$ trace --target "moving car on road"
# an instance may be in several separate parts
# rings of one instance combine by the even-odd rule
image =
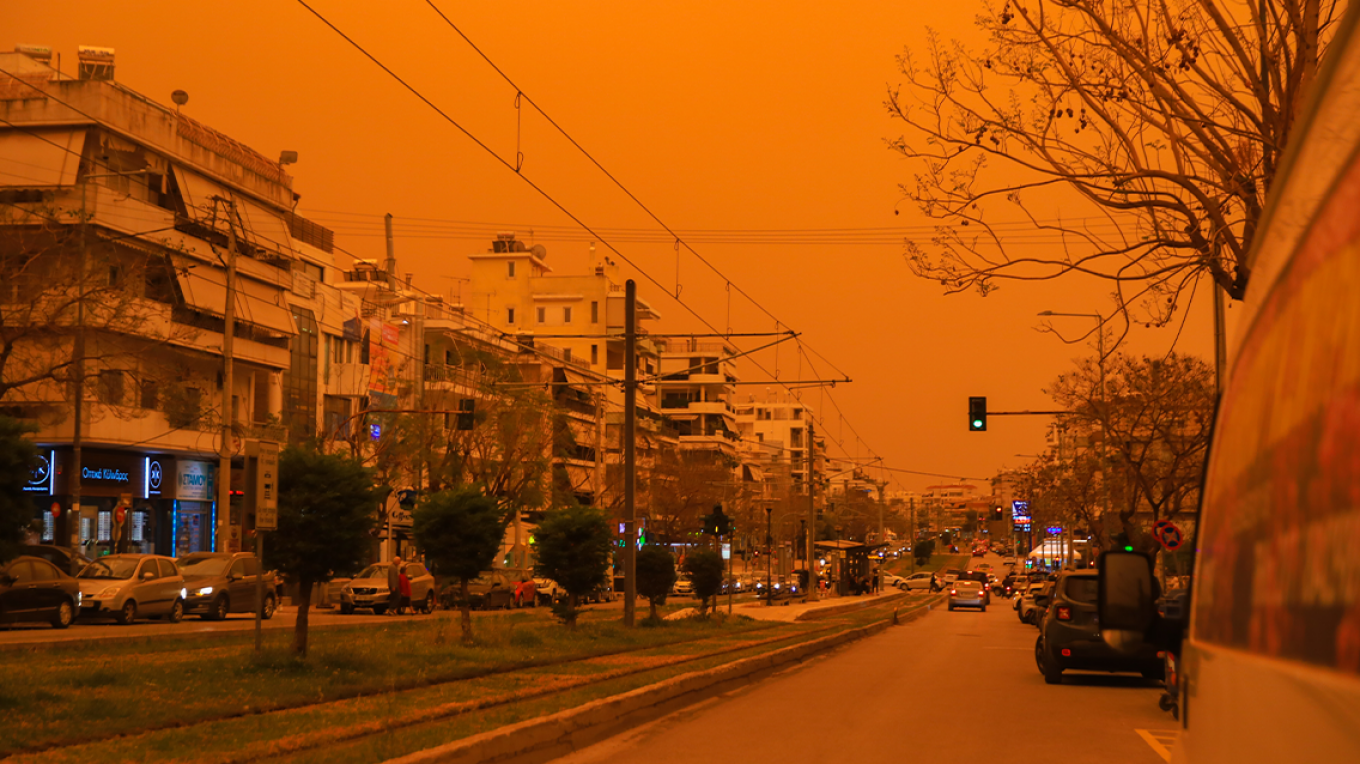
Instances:
[[[1092,569],[1063,573],[1054,585],[1047,611],[1043,618],[1035,647],[1036,663],[1047,684],[1061,684],[1063,671],[1071,669],[1139,673],[1146,679],[1161,678],[1163,661],[1154,645],[1145,642],[1137,651],[1129,653],[1119,652],[1109,646],[1101,636],[1097,620],[1098,573]]]
[[[902,588],[909,590],[938,590],[940,586],[934,573],[926,572],[918,572],[907,577]]]
[[[47,621],[55,628],[64,629],[72,623],[79,611],[81,592],[77,580],[46,560],[31,556],[21,556],[0,567],[0,623],[27,621]]]
[[[971,580],[958,580],[949,589],[948,609],[952,611],[959,607],[976,607],[985,613],[987,605],[985,588],[978,582]]]
[[[198,614],[202,619],[223,620],[230,613],[253,613],[257,595],[257,582],[260,566],[253,553],[220,553],[200,552],[178,557],[175,563],[184,577],[186,596],[184,602],[185,614]],[[274,573],[266,573],[266,582],[262,618],[271,619],[277,607],[277,595],[273,585]]]
[[[137,554],[121,554],[102,557],[86,566],[77,577],[81,592],[81,618],[112,616],[119,624],[128,625],[141,616],[166,619],[172,622],[180,622],[184,612],[185,581],[172,558],[157,555]]]

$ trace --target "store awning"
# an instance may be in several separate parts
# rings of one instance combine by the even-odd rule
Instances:
[[[274,301],[282,298],[282,292],[270,286],[245,278],[238,278],[235,307],[237,319],[283,336],[293,336],[298,333],[290,310]],[[225,315],[226,296],[225,273],[205,265],[195,265],[176,262],[176,273],[187,305],[203,312],[220,317]]]
[[[0,131],[0,187],[19,187],[42,188],[74,185],[86,135],[85,129],[73,130],[36,130],[28,133],[15,130]]]

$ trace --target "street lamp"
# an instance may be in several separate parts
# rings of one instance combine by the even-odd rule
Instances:
[[[1052,312],[1054,311],[1042,311],[1038,315],[1042,317],[1068,317],[1091,318],[1097,321],[1098,349],[1098,362],[1100,386],[1102,436],[1101,449],[1101,462],[1103,497],[1103,517],[1109,515],[1110,507],[1108,477],[1107,473],[1108,413],[1105,372],[1105,351],[1103,335],[1104,317],[1098,314]]]
[[[765,510],[767,514],[767,531],[766,546],[767,568],[767,579],[765,593],[767,606],[772,606],[772,543],[773,539],[772,534],[772,514],[773,508],[770,506],[766,506]]]

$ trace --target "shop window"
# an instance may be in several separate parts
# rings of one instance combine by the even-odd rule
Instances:
[[[145,541],[145,531],[148,513],[140,510],[131,513],[131,522],[130,533],[131,541],[140,543]]]
[[[111,541],[112,513],[108,510],[102,510],[98,512],[98,521],[96,541],[103,542]]]

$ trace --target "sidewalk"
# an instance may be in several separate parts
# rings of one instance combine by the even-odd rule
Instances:
[[[801,620],[810,620],[819,615],[829,616],[834,612],[845,610],[850,611],[890,601],[900,601],[904,603],[911,601],[911,593],[893,589],[874,594],[857,596],[837,596],[824,598],[814,602],[796,602],[786,605],[781,604],[767,605],[760,602],[743,604],[736,607],[733,612],[757,619],[790,622]]]

